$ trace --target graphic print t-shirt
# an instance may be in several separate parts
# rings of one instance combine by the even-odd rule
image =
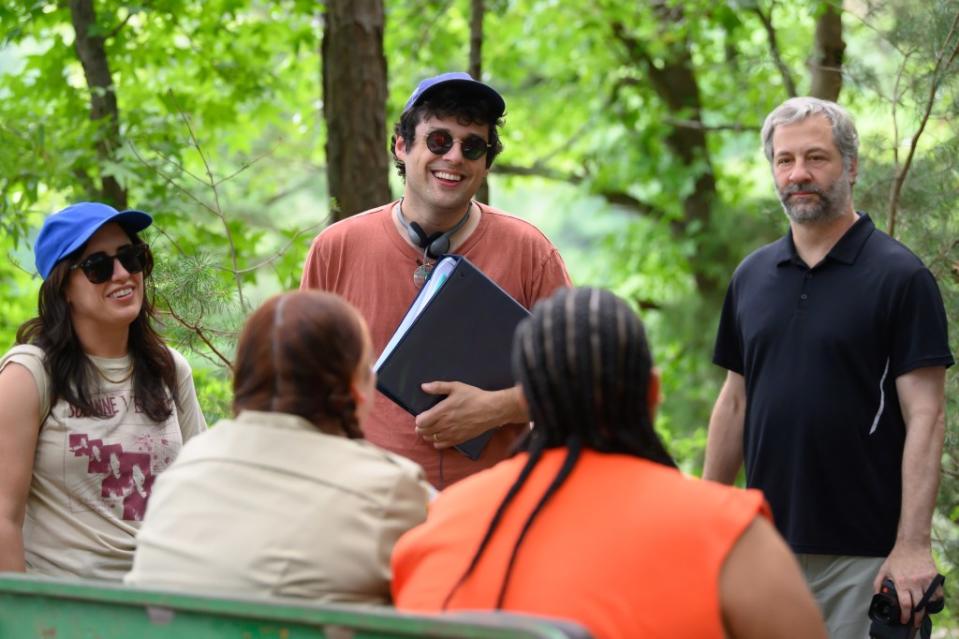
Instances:
[[[98,387],[92,399],[105,417],[92,417],[63,400],[48,406],[49,380],[43,367],[43,352],[32,346],[18,346],[6,355],[0,367],[11,361],[26,366],[36,380],[41,399],[41,414],[48,412],[39,433],[23,530],[27,572],[51,575],[74,575],[89,578],[119,580],[130,567],[135,546],[135,534],[142,519],[155,477],[172,463],[185,440],[202,430],[202,423],[184,423],[177,409],[162,423],[153,422],[133,400],[130,357],[111,359],[90,357],[98,370]],[[189,367],[179,354],[174,352],[179,381],[184,371],[193,393]]]

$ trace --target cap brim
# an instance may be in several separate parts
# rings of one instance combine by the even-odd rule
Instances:
[[[153,220],[151,216],[143,211],[135,210],[125,210],[104,223],[117,222],[129,232],[136,233],[152,225]]]

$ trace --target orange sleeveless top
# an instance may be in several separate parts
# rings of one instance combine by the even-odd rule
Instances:
[[[519,550],[503,606],[504,610],[572,619],[586,626],[598,638],[668,637],[719,638],[724,637],[719,600],[719,574],[724,560],[735,542],[757,515],[771,517],[760,491],[732,488],[687,477],[673,469],[635,457],[584,451],[570,476],[536,518]],[[447,594],[466,569],[498,506],[528,459],[524,453],[466,479],[444,491],[431,506],[427,522],[404,535],[394,548],[392,592],[397,608],[409,611],[438,611]],[[448,609],[493,609],[512,548],[528,516],[562,465],[567,449],[548,450],[506,512],[474,573],[457,591]]]

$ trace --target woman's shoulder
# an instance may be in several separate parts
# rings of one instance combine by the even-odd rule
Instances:
[[[50,378],[45,366],[46,352],[41,348],[32,344],[18,344],[9,349],[0,360],[0,372],[10,363],[15,363],[26,368],[34,379],[41,401],[40,406],[42,415],[46,415],[50,409]]]
[[[39,371],[45,371],[44,367],[46,355],[45,351],[38,346],[31,344],[19,344],[12,347],[5,353],[0,361],[0,370],[7,365],[8,362],[16,362],[28,368],[33,373],[35,368]]]
[[[192,369],[186,357],[179,351],[171,346],[167,345],[166,348],[170,353],[174,363],[179,378],[180,376],[192,374]]]
[[[367,462],[384,470],[387,475],[418,481],[426,477],[421,466],[407,458],[382,448],[366,440],[360,439],[346,440]]]

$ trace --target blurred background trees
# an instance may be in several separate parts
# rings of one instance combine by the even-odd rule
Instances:
[[[719,307],[729,276],[743,255],[782,234],[786,226],[757,137],[767,111],[792,94],[838,99],[856,116],[862,139],[861,176],[855,190],[856,204],[920,255],[937,276],[951,320],[959,315],[959,138],[957,129],[959,1],[676,0],[329,0],[325,4],[300,0],[148,0],[138,3],[86,0],[24,1],[0,8],[0,218],[0,336],[6,349],[18,324],[34,313],[37,287],[30,247],[42,216],[78,199],[98,199],[146,210],[157,218],[149,239],[159,258],[155,288],[167,337],[190,355],[209,421],[229,412],[229,368],[237,330],[248,311],[273,292],[296,287],[308,243],[327,223],[383,202],[403,188],[390,168],[387,146],[393,124],[416,81],[438,72],[470,69],[498,88],[508,101],[504,146],[482,198],[536,223],[560,247],[576,283],[609,287],[636,304],[650,329],[666,395],[657,426],[687,472],[700,473],[708,414],[723,373],[709,363]],[[943,569],[959,563],[959,376],[948,377],[949,422],[936,533]],[[959,329],[952,325],[953,352],[959,351]]]

